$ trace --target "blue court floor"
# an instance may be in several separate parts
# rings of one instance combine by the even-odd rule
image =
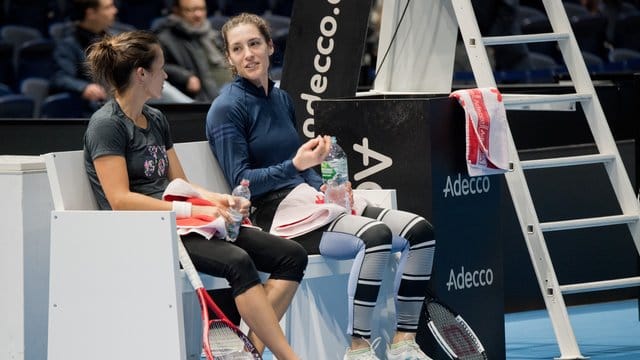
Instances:
[[[637,300],[619,301],[568,307],[569,315],[577,341],[583,356],[587,356],[592,360],[640,360],[640,325]],[[524,312],[505,314],[505,332],[506,354],[507,360],[527,360],[552,359],[560,355],[559,350],[546,309]],[[267,350],[263,360],[273,360],[272,355]]]
[[[569,316],[581,353],[593,360],[626,359],[640,359],[640,325],[637,300],[620,301],[568,307]],[[505,318],[505,337],[507,360],[515,360],[552,359],[560,354],[548,315],[546,310],[507,314]]]

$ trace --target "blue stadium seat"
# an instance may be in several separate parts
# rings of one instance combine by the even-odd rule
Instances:
[[[87,117],[89,112],[87,103],[77,96],[69,93],[60,93],[48,96],[44,100],[40,109],[40,118],[83,118]]]
[[[614,32],[614,47],[626,48],[640,51],[640,13],[632,13],[623,15],[617,19]]]
[[[570,18],[571,26],[581,51],[585,51],[597,55],[602,59],[606,59],[608,55],[605,45],[607,34],[607,18],[598,14],[588,14],[577,15]]]
[[[133,26],[137,29],[144,30],[150,29],[151,21],[156,18],[167,14],[167,12],[165,0],[127,0],[117,2],[118,12],[118,19],[122,22]]]
[[[43,34],[47,31],[48,24],[56,19],[61,17],[58,0],[4,0],[3,3],[7,12],[6,19],[6,23],[16,25],[27,26],[36,29]]]
[[[225,22],[229,19],[229,17],[224,15],[219,14],[215,14],[215,15],[208,17],[208,21],[209,21],[213,29],[220,31]]]
[[[20,92],[24,95],[28,96],[34,100],[34,117],[39,117],[42,104],[44,100],[49,94],[50,83],[48,79],[38,78],[25,78],[20,85]]]
[[[54,41],[49,39],[38,39],[24,43],[18,48],[16,57],[17,65],[17,69],[16,71],[18,84],[24,79],[31,77],[49,78],[54,70],[53,52],[55,47]]]
[[[13,92],[9,86],[5,84],[1,83],[0,84],[0,96],[8,95],[13,94]]]
[[[9,95],[0,96],[0,118],[32,118],[34,111],[34,101],[27,96],[20,94],[13,94]]]
[[[13,44],[2,40],[0,40],[0,83],[4,83],[10,87],[15,89],[15,71],[13,59]]]

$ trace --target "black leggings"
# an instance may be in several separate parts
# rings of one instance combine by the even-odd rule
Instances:
[[[281,238],[259,230],[251,228],[242,227],[237,239],[234,243],[216,238],[209,240],[197,234],[189,234],[181,237],[184,244],[197,270],[213,276],[226,278],[232,289],[234,298],[260,282],[258,271],[270,273],[270,278],[294,281],[299,283],[302,279],[308,262],[308,256],[303,247],[294,241]]]

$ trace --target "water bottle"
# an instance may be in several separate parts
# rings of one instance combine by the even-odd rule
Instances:
[[[329,153],[325,159],[321,164],[321,172],[323,181],[326,185],[325,196],[325,202],[330,203],[334,203],[343,207],[351,213],[350,197],[346,187],[348,180],[348,166],[346,153],[343,150],[337,143],[336,136],[331,136],[331,148]]]
[[[242,214],[239,210],[241,205],[240,201],[236,201],[236,205],[234,207],[230,207],[228,210],[231,221],[226,224],[227,235],[226,240],[229,241],[234,242],[238,235],[243,218]],[[246,179],[242,179],[239,185],[233,189],[232,194],[235,197],[241,197],[250,200],[251,195],[249,187],[250,182]]]

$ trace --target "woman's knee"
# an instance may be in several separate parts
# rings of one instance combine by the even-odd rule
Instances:
[[[426,220],[422,219],[421,221],[416,222],[408,232],[406,236],[407,240],[412,244],[432,240],[434,239],[434,230],[432,225]]]
[[[358,236],[364,243],[366,248],[375,247],[385,245],[390,245],[392,241],[392,232],[389,227],[385,224],[381,222],[377,222],[368,228]]]
[[[284,258],[283,263],[281,267],[289,274],[295,278],[298,282],[301,281],[308,263],[308,255],[305,249],[299,244],[293,241],[291,241],[284,250]]]
[[[227,258],[226,265],[226,279],[232,284],[243,284],[255,282],[255,279],[259,279],[258,271],[253,261],[247,252],[243,251],[237,251],[223,255],[223,256]]]

